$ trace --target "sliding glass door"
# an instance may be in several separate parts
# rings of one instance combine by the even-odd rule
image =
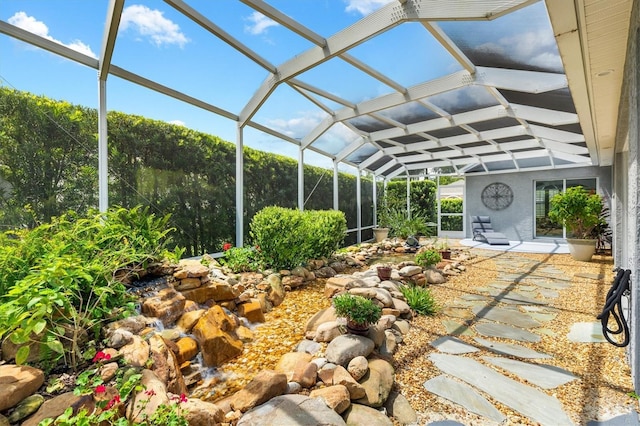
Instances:
[[[550,206],[550,201],[553,196],[569,187],[582,186],[589,191],[597,192],[597,181],[594,177],[584,179],[573,179],[542,181],[535,181],[535,238],[565,238],[566,236],[562,226],[554,223],[549,219],[548,214]]]

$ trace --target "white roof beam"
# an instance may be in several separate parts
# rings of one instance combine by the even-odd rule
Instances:
[[[271,73],[276,73],[276,67],[264,58],[219,27],[199,12],[181,0],[165,0],[165,2],[196,23],[235,49],[240,52]]]
[[[367,143],[367,139],[360,137],[346,147],[335,156],[336,161],[341,161],[361,147]]]
[[[375,171],[376,174],[382,174],[394,166],[400,163],[398,161],[396,158],[392,159],[388,162],[377,169]]]
[[[565,75],[563,74],[497,68],[481,67],[477,67],[477,72],[475,76],[475,84],[522,92],[533,93],[541,93],[561,89],[567,87],[568,83]]]
[[[460,64],[464,68],[471,74],[475,74],[476,70],[475,66],[468,58],[446,34],[437,24],[430,22],[423,21],[422,24],[433,36]]]
[[[99,61],[98,76],[100,80],[104,81],[108,78],[114,48],[122,12],[124,4],[124,0],[110,0],[108,7],[107,17],[105,23],[100,56]]]
[[[369,167],[370,165],[374,163],[380,159],[385,155],[383,151],[376,151],[375,153],[359,164],[359,169],[365,169]]]
[[[551,156],[557,158],[574,163],[592,164],[592,161],[590,157],[587,157],[575,155],[557,151],[551,151]]]
[[[404,166],[397,169],[390,173],[386,176],[386,179],[391,179],[400,175],[407,172],[408,170]]]
[[[542,141],[544,146],[550,150],[555,151],[564,152],[564,153],[580,155],[581,154],[588,155],[588,148],[566,143],[547,140],[543,139]]]
[[[538,123],[542,123],[554,126],[579,123],[579,120],[577,114],[560,111],[517,104],[511,104],[512,109],[516,118],[520,118],[528,121],[532,121]]]
[[[5,34],[9,36],[48,51],[55,54],[71,60],[94,69],[98,70],[98,59],[92,57],[81,53],[75,50],[61,44],[39,36],[33,33],[12,25],[3,21],[0,21],[0,33]]]
[[[561,130],[548,128],[543,126],[539,126],[531,124],[529,127],[532,134],[537,137],[547,139],[563,142],[574,143],[585,142],[585,138],[582,134],[578,134]]]

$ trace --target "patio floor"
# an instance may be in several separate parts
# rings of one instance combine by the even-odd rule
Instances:
[[[477,256],[464,274],[452,278],[445,284],[430,287],[435,298],[441,303],[442,311],[437,317],[418,317],[405,345],[395,357],[399,361],[396,376],[402,391],[419,410],[421,425],[570,425],[638,425],[638,401],[629,396],[632,386],[624,349],[613,346],[604,339],[597,316],[601,311],[606,293],[612,283],[611,258],[596,256],[592,262],[575,262],[569,255],[557,253],[567,248],[559,244],[516,242],[498,252],[498,246],[490,247],[468,240],[458,240],[461,247],[473,243],[471,253]]]

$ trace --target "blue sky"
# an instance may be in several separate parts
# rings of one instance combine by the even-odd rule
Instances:
[[[120,67],[195,97],[235,114],[239,113],[268,74],[264,69],[191,21],[165,3],[157,0],[128,0],[125,5],[112,63]],[[96,71],[0,34],[0,85],[96,108],[98,101]],[[97,58],[100,52],[108,0],[0,0],[0,19]],[[419,23],[406,23],[349,50],[349,54],[407,87],[460,70],[460,66]],[[311,43],[236,0],[190,0],[189,4],[242,43],[276,66],[312,47]],[[236,138],[236,123],[110,75],[107,85],[107,105],[109,109],[179,124],[214,135],[233,142]],[[391,0],[269,0],[270,4],[325,38],[351,25]],[[317,125],[327,114],[287,85],[280,85],[252,120],[299,139]],[[393,90],[335,57],[300,75],[299,79],[355,103],[389,93]],[[494,24],[481,39],[483,49],[505,49],[515,45],[523,55],[543,62],[548,60],[548,50],[532,51],[531,37],[540,40],[534,29],[518,40],[507,34],[498,37],[493,29],[501,27]],[[298,149],[291,144],[248,128],[245,132],[245,145],[296,157]],[[336,154],[357,136],[344,126],[338,125],[320,139],[316,145]],[[331,163],[318,154],[305,153],[306,162],[330,168]],[[449,26],[452,33],[469,33],[463,23],[442,23]],[[519,13],[519,28],[530,24],[532,13]],[[502,27],[514,28],[512,21],[503,20]],[[337,106],[331,101],[323,99],[330,108]]]

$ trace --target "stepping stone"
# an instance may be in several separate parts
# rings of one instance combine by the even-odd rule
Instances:
[[[441,375],[429,380],[423,384],[424,388],[430,392],[464,407],[466,410],[492,420],[498,423],[502,423],[507,418],[501,413],[488,401],[467,384],[463,384]]]
[[[466,308],[462,308],[448,307],[443,309],[441,313],[446,316],[463,319],[466,320],[470,320],[474,318],[474,314]]]
[[[433,353],[429,357],[436,367],[445,373],[452,375],[487,393],[494,399],[512,408],[535,422],[545,425],[569,425],[574,424],[563,410],[559,401],[541,391],[501,375],[492,369],[474,360],[459,356]]]
[[[528,312],[527,314],[533,318],[538,321],[545,322],[547,322],[552,320],[558,315],[555,313],[531,312]]]
[[[600,343],[607,342],[602,332],[602,326],[600,322],[580,322],[572,325],[570,331],[567,335],[568,339],[573,342],[584,343]]]
[[[519,282],[525,278],[525,274],[512,273],[510,274],[506,274],[498,276],[497,280],[502,281],[507,281],[512,283],[516,283]]]
[[[605,276],[602,274],[582,273],[578,273],[574,274],[574,277],[585,278],[595,280],[600,280],[604,279]]]
[[[483,323],[475,325],[475,330],[480,334],[489,337],[505,338],[515,340],[527,342],[539,342],[541,339],[539,335],[530,332],[522,329],[507,325],[494,323]]]
[[[552,358],[552,356],[544,353],[538,352],[526,347],[520,345],[496,342],[490,340],[479,338],[474,338],[475,341],[492,352],[505,355],[528,359],[545,359]]]
[[[552,365],[544,364],[535,364],[499,357],[481,357],[485,360],[512,373],[544,389],[551,389],[577,379],[577,377],[568,371]]]
[[[488,301],[492,300],[488,297],[483,295],[472,294],[469,294],[461,296],[461,299],[467,301]]]
[[[561,290],[566,289],[571,287],[571,285],[569,284],[556,281],[551,281],[553,282],[540,282],[535,284],[541,287],[553,290]]]
[[[544,289],[544,288],[539,290],[539,294],[543,297],[548,298],[557,298],[559,295],[557,291],[549,289]]]
[[[518,290],[521,291],[530,292],[534,291],[538,289],[536,286],[528,285],[520,285],[519,287],[518,285]]]
[[[585,426],[640,426],[640,420],[637,412],[634,410],[632,412],[614,417],[610,419],[601,421],[595,420],[588,421]]]
[[[555,331],[545,328],[540,328],[535,331],[539,334],[546,335],[553,337],[555,337],[558,335]]]
[[[454,337],[448,336],[444,336],[432,342],[431,341],[431,346],[437,349],[441,352],[453,354],[459,354],[470,353],[479,351],[479,349],[472,345],[466,343],[461,340]]]
[[[491,287],[501,289],[513,288],[517,287],[520,288],[517,284],[513,283],[505,282],[493,282],[489,284],[487,284]]]
[[[472,310],[475,315],[479,318],[508,324],[522,328],[535,328],[541,326],[541,324],[530,316],[515,310],[498,307],[484,306],[486,307],[474,307]]]
[[[476,333],[469,327],[463,324],[450,320],[443,320],[442,323],[447,331],[448,334],[457,335],[461,335],[472,336]]]
[[[547,303],[547,302],[536,299],[533,298],[514,291],[502,292],[498,290],[492,290],[488,293],[495,298],[494,299],[500,302],[510,304],[536,304],[543,305]]]

